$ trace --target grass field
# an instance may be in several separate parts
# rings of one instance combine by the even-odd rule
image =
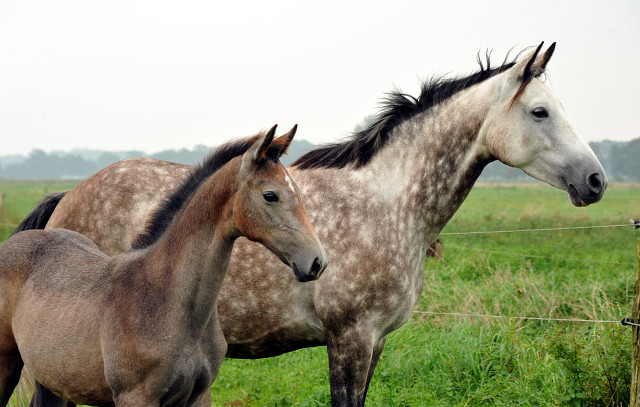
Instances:
[[[635,249],[640,233],[629,226],[621,227],[509,233],[447,235],[459,232],[608,225],[620,225],[640,217],[640,185],[611,185],[601,202],[586,208],[572,207],[565,193],[538,183],[517,185],[478,185],[443,232],[444,256],[442,260],[427,259],[425,270],[425,287],[414,316],[400,329],[389,335],[385,349],[371,384],[367,401],[368,406],[512,406],[516,405],[611,406],[629,405],[631,329],[618,324],[604,323],[566,322],[425,314],[417,312],[432,312],[617,321],[630,315],[637,264]],[[326,406],[330,404],[326,348],[313,348],[261,360],[226,360],[212,390],[215,406]],[[4,196],[0,219],[3,224],[16,224],[45,193],[68,188],[74,183],[0,183],[0,194]],[[11,226],[0,226],[0,240],[12,232]]]

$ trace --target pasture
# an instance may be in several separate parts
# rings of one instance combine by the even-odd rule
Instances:
[[[425,286],[415,311],[471,314],[617,321],[630,315],[637,264],[635,252],[639,233],[631,227],[621,227],[509,233],[446,235],[458,232],[527,229],[625,224],[632,218],[640,218],[640,184],[611,185],[600,203],[584,208],[574,208],[567,199],[567,194],[537,182],[516,185],[477,185],[443,232],[444,256],[442,260],[427,259],[425,266]],[[630,380],[631,329],[618,324],[505,319],[415,313],[405,326],[390,334],[367,396],[368,406],[549,405],[628,405]],[[214,406],[326,406],[330,404],[326,348],[313,348],[261,360],[226,360],[212,389]],[[75,182],[0,182],[0,192],[3,196],[0,218],[0,237],[2,241],[11,234],[13,227],[46,193],[71,188]]]

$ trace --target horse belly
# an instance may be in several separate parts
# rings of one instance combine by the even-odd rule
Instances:
[[[101,352],[99,336],[99,311],[95,305],[90,302],[69,293],[53,294],[27,292],[23,291],[16,305],[13,321],[13,329],[21,355],[26,367],[36,380],[56,394],[80,404],[99,404],[112,401],[112,393],[104,378],[104,365]]]

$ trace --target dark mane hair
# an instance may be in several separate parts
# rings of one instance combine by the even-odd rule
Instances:
[[[131,245],[131,250],[136,250],[148,247],[155,243],[166,230],[174,218],[182,209],[205,180],[221,168],[232,159],[245,153],[264,133],[260,133],[255,136],[226,143],[220,146],[206,157],[201,164],[194,168],[187,177],[166,199],[155,211],[144,231],[139,234]]]
[[[398,91],[390,92],[383,101],[381,111],[374,120],[363,130],[354,134],[346,142],[330,144],[311,151],[300,157],[291,165],[301,169],[320,168],[343,168],[348,165],[358,168],[366,165],[371,159],[388,141],[392,129],[400,123],[441,103],[461,91],[486,80],[512,67],[516,61],[507,62],[508,54],[502,65],[492,68],[490,62],[490,52],[485,54],[486,62],[486,68],[479,54],[477,58],[481,70],[468,76],[449,79],[441,78],[433,78],[422,83],[420,95],[416,98]]]

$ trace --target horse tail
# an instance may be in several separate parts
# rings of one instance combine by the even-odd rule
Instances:
[[[43,199],[21,222],[13,233],[15,234],[21,231],[35,229],[44,229],[55,209],[62,198],[66,195],[67,191],[50,194]]]

